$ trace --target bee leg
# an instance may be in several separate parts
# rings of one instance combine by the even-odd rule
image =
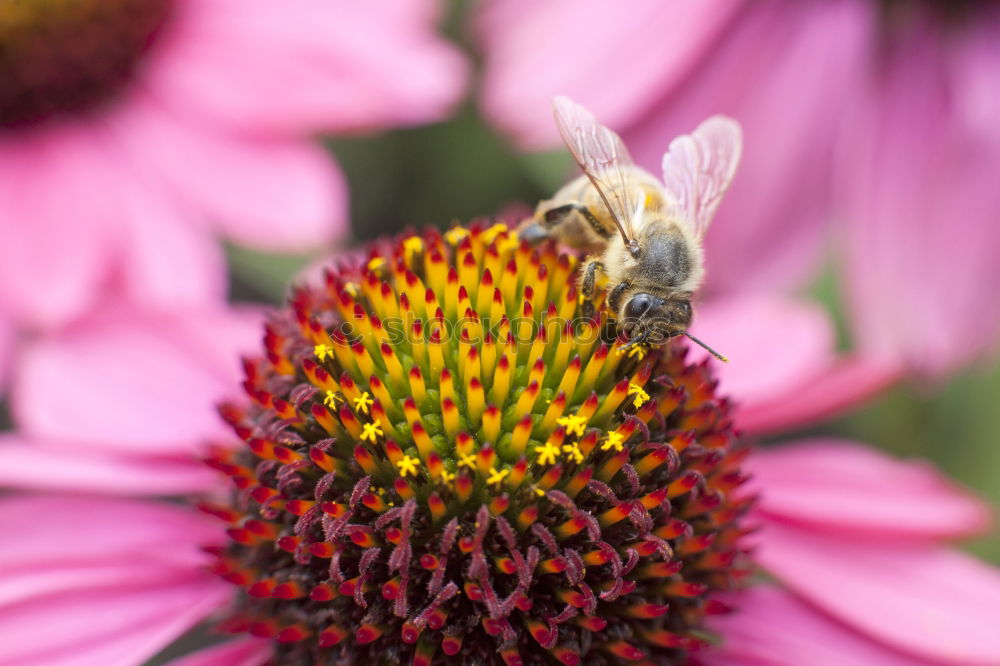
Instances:
[[[623,350],[627,350],[639,345],[650,346],[648,341],[649,335],[648,331],[642,333],[638,336],[632,339],[625,343],[622,347]]]
[[[597,260],[592,260],[587,263],[584,273],[584,277],[581,285],[583,296],[589,299],[594,295],[596,280],[596,274],[598,270],[604,270],[604,264]]]
[[[631,283],[626,280],[624,280],[613,288],[608,297],[608,304],[611,309],[617,312],[621,298],[625,290],[631,286]]]
[[[600,237],[606,239],[610,237],[610,233],[592,213],[587,207],[580,204],[570,203],[547,210],[543,216],[545,223],[550,226],[554,226],[563,221],[566,216],[574,212],[578,213],[588,222],[595,233]]]
[[[598,270],[603,270],[604,266],[599,260],[592,260],[587,263],[584,272],[584,277],[581,284],[581,291],[584,298],[582,309],[582,313],[585,318],[589,319],[593,317],[595,310],[592,298],[594,294],[596,282],[596,274]]]

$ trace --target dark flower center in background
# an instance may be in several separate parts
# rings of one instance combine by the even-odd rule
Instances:
[[[991,5],[996,4],[991,0],[925,0],[918,2],[911,0],[879,0],[883,30],[888,30],[890,35],[901,24],[906,25],[915,16],[928,9],[932,12],[934,17],[943,23],[958,26],[963,25],[984,9],[989,9]]]
[[[109,100],[132,78],[141,59],[162,32],[172,7],[170,0],[1,0],[0,5],[0,128],[19,127],[64,114],[85,112]]]
[[[215,571],[242,588],[224,629],[274,639],[275,662],[283,665],[435,663],[579,664],[678,663],[706,642],[699,629],[706,615],[728,610],[710,594],[733,587],[748,571],[738,521],[750,504],[729,494],[742,482],[727,401],[718,398],[707,366],[685,364],[685,348],[675,345],[649,351],[621,346],[603,302],[592,319],[579,318],[582,308],[572,284],[578,260],[548,245],[532,249],[501,225],[411,236],[373,251],[362,267],[329,271],[322,286],[299,288],[266,328],[266,357],[245,362],[249,406],[226,405],[222,410],[244,445],[219,451],[209,462],[236,482],[232,505],[202,507],[230,523],[231,544],[219,550]]]

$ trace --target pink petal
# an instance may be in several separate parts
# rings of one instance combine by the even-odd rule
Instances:
[[[43,132],[5,136],[0,143],[0,309],[13,319],[30,325],[57,326],[77,316],[92,303],[102,282],[106,279],[110,245],[115,229],[112,223],[114,194],[117,185],[104,168],[105,161],[89,127],[57,126]]]
[[[898,374],[895,367],[865,359],[842,361],[836,356],[833,324],[825,310],[815,304],[770,296],[748,294],[709,301],[697,308],[692,334],[730,358],[727,364],[711,361],[720,380],[720,391],[733,397],[737,404],[736,423],[741,430],[758,433],[804,424],[855,404],[887,385]],[[706,351],[691,344],[691,358],[697,361],[708,358]]]
[[[47,127],[42,131],[0,144],[0,225],[9,225],[0,248],[0,308],[27,324],[48,327],[65,324],[88,310],[115,285],[128,299],[147,307],[173,307],[219,301],[225,292],[225,266],[221,251],[205,228],[191,226],[191,214],[168,193],[145,178],[136,162],[116,148],[102,121],[85,126]]]
[[[187,207],[189,216],[218,224],[224,233],[236,240],[272,250],[304,248],[328,242],[345,228],[347,218],[345,185],[342,175],[322,147],[305,140],[254,138],[236,135],[169,111],[145,96],[136,94],[128,109],[111,119],[110,135],[123,153],[123,161],[143,165],[143,171],[155,185]]]
[[[149,73],[149,84],[158,97],[173,104],[183,99],[185,112],[210,119],[221,126],[281,133],[319,129],[331,131],[422,123],[441,118],[459,98],[466,82],[467,66],[459,51],[439,36],[435,25],[440,3],[433,0],[397,0],[331,4],[322,0],[277,4],[263,0],[240,2],[240,12],[233,12],[230,3],[186,1],[169,45]]]
[[[199,569],[206,561],[205,554],[198,551],[200,545],[218,543],[224,539],[219,521],[204,515],[190,507],[153,502],[83,496],[17,495],[0,499],[0,524],[6,537],[0,541],[0,577],[15,571],[68,566],[75,562],[158,561],[175,568]],[[68,559],[68,544],[73,556]]]
[[[722,646],[696,654],[697,662],[705,666],[801,666],[805,664],[822,664],[826,666],[918,666],[922,663],[893,651],[855,632],[777,588],[759,584],[725,600],[737,609],[734,613],[712,618],[708,628],[722,636]]]
[[[758,434],[767,433],[799,427],[822,421],[860,405],[889,388],[901,377],[902,369],[897,363],[861,355],[854,355],[836,361],[825,373],[782,399],[740,410],[738,424],[741,430]]]
[[[806,526],[810,529],[840,535],[852,534],[856,537],[938,539],[960,537],[989,530],[991,520],[990,510],[983,502],[951,483],[925,461],[898,461],[869,447],[845,440],[817,439],[782,448],[758,450],[746,463],[752,478],[752,492],[760,492],[757,510],[771,520]]]
[[[83,592],[94,589],[126,588],[138,585],[161,584],[173,581],[181,582],[201,577],[191,567],[179,567],[160,561],[126,561],[113,558],[109,555],[96,561],[80,561],[70,557],[59,563],[47,563],[37,566],[29,565],[10,572],[17,575],[0,578],[0,609],[52,595],[64,596],[70,593]]]
[[[0,500],[0,527],[6,536],[0,543],[0,634],[5,636],[2,663],[17,664],[130,665],[144,661],[220,605],[231,593],[231,587],[202,570],[206,558],[198,545],[222,541],[221,526],[191,509],[162,504],[68,496],[19,496]]]
[[[105,310],[69,330],[26,346],[12,397],[12,411],[23,432],[31,438],[78,443],[95,448],[165,456],[192,455],[210,438],[228,436],[213,404],[238,392],[239,352],[255,349],[261,332],[257,313],[204,310],[181,311],[167,315],[142,314],[127,310]]]
[[[154,655],[222,604],[232,590],[225,583],[202,579],[191,581],[181,579],[141,583],[128,587],[111,584],[64,593],[54,593],[35,599],[0,608],[0,629],[5,637],[4,663],[22,666],[134,666]]]
[[[206,230],[191,224],[191,216],[176,210],[176,204],[168,193],[138,182],[136,175],[127,173],[129,166],[124,158],[117,166],[120,172],[120,189],[118,193],[122,206],[123,221],[121,233],[116,241],[120,244],[121,262],[117,277],[117,290],[125,300],[139,307],[162,309],[216,304],[224,300],[226,289],[226,265],[221,246]]]
[[[966,83],[963,59],[950,60],[945,38],[927,16],[900,27],[893,46],[877,54],[879,65],[848,115],[842,142],[838,147],[839,181],[847,225],[843,271],[857,338],[867,353],[901,360],[918,371],[938,376],[966,363],[987,350],[995,349],[1000,327],[1000,309],[983,305],[995,301],[994,286],[1000,282],[1000,199],[996,195],[996,175],[1000,170],[1000,147],[978,126],[969,127],[952,100],[964,99],[955,86]]]
[[[749,405],[782,399],[829,368],[835,360],[833,324],[825,310],[817,304],[771,296],[754,296],[750,295],[707,302],[697,307],[692,333],[728,357],[731,363],[717,365],[721,390],[734,396],[736,400]],[[707,353],[692,344],[692,359],[699,360],[707,357]]]
[[[229,642],[203,650],[170,662],[166,666],[259,666],[266,662],[271,653],[271,642],[257,639],[248,639]]]
[[[219,476],[196,458],[140,457],[94,450],[75,445],[23,441],[14,436],[0,436],[0,486],[36,490],[132,495],[177,495],[209,491],[218,486]]]
[[[1000,635],[996,630],[996,618],[1000,616],[1000,572],[965,555],[942,547],[887,540],[876,542],[846,535],[827,536],[769,522],[765,525],[754,557],[762,566],[798,594],[856,630],[896,648],[936,663],[985,665],[1000,663]]]
[[[621,128],[651,106],[663,91],[677,85],[715,45],[716,41],[731,24],[745,3],[738,0],[712,0],[694,3],[665,3],[654,0],[631,1],[628,11],[609,14],[605,3],[593,0],[552,0],[542,3],[525,0],[506,0],[482,4],[475,27],[485,55],[482,103],[487,116],[526,147],[555,146],[559,140],[550,113],[552,96],[563,93],[585,104],[604,124]]]

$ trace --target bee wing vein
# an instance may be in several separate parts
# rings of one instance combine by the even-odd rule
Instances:
[[[601,125],[589,111],[566,97],[560,96],[554,99],[554,114],[559,132],[574,158],[584,173],[594,185],[615,221],[627,245],[635,236],[632,219],[641,209],[635,191],[630,187],[626,168],[634,164],[629,153],[620,137],[610,129]]]
[[[671,216],[687,224],[699,238],[703,237],[719,205],[733,178],[740,159],[742,147],[742,135],[740,126],[734,119],[718,115],[705,120],[689,135],[683,135],[674,139],[663,157],[662,166],[664,185],[673,200],[667,208]]]

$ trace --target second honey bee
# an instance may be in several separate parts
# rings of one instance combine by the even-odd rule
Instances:
[[[584,174],[539,204],[532,219],[521,231],[529,241],[549,237],[590,253],[580,277],[580,290],[588,300],[594,295],[598,271],[609,280],[608,306],[617,313],[624,331],[632,344],[659,344],[676,335],[684,335],[722,360],[726,359],[687,332],[692,320],[691,299],[705,277],[702,239],[737,169],[742,143],[740,126],[730,118],[713,115],[689,134],[674,138],[662,160],[663,182],[633,163],[623,142],[615,132],[599,124],[593,115],[580,105],[562,96],[554,99],[554,115],[560,134]]]

